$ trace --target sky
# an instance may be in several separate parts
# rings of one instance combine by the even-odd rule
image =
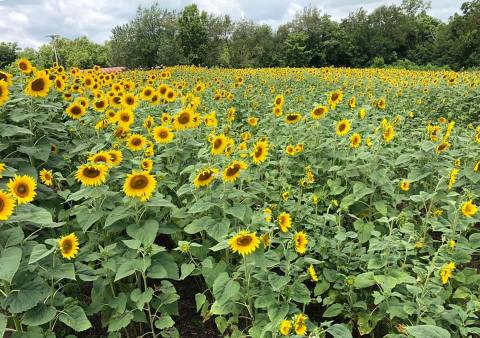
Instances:
[[[248,0],[151,0],[0,0],[0,42],[17,42],[20,47],[37,47],[49,41],[48,34],[57,34],[69,38],[85,36],[98,43],[102,43],[110,38],[112,28],[130,21],[135,15],[136,10],[139,6],[148,7],[158,1],[162,8],[180,10],[186,5],[195,2],[201,10],[205,10],[212,14],[223,15],[227,14],[236,19],[248,19],[260,23],[268,24],[275,28],[294,17],[296,12],[306,6],[311,5],[319,8],[322,12],[330,15],[337,20],[346,17],[350,13],[361,7],[369,11],[381,5],[399,4],[402,0],[387,1],[367,0]],[[450,16],[459,11],[463,0],[432,0],[429,14],[446,22]]]

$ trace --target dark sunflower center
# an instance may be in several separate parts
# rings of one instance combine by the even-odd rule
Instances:
[[[73,247],[73,242],[69,239],[65,239],[62,243],[62,250],[63,252],[68,254],[71,251]]]
[[[167,95],[167,96],[169,99],[173,98],[174,94],[173,92],[169,92]]]
[[[163,96],[165,94],[167,89],[165,87],[161,87],[160,90],[160,92]]]
[[[297,115],[290,114],[292,115],[287,115],[287,120],[291,121],[295,121],[298,117]]]
[[[28,66],[26,62],[22,62],[19,64],[19,68],[22,70],[27,70],[28,68]]]
[[[31,89],[36,92],[38,92],[44,90],[45,86],[45,82],[44,79],[40,78],[38,78],[33,81],[31,85]]]
[[[135,146],[140,146],[142,144],[142,140],[139,138],[134,138],[131,140],[131,144]]]
[[[152,92],[151,90],[145,90],[144,94],[146,95],[144,96],[149,96],[153,93]]]
[[[281,101],[280,97],[279,99],[278,97],[275,102],[277,104],[275,105],[280,105]]]
[[[112,162],[116,162],[117,160],[117,155],[114,153],[110,153],[109,156],[110,154],[110,158]]]
[[[135,100],[131,97],[127,97],[126,99],[126,103],[129,105],[133,105],[134,101]]]
[[[221,147],[223,143],[223,140],[219,138],[215,140],[213,145],[215,149],[217,149]]]
[[[108,162],[107,158],[105,156],[101,155],[97,155],[94,160],[94,162],[106,162],[104,163]]]
[[[71,109],[71,114],[74,115],[80,115],[82,113],[82,109],[78,106],[73,106]]]
[[[7,75],[5,73],[1,72],[0,73],[0,81],[3,80],[6,82],[7,80]]]
[[[121,101],[121,97],[117,96],[116,95],[113,99],[113,101],[115,104],[119,104]]]
[[[145,188],[148,184],[148,178],[143,175],[137,175],[132,178],[130,182],[130,187],[134,189],[141,189]]]
[[[105,102],[103,101],[97,101],[95,104],[96,107],[99,108],[103,108],[105,106]]]
[[[340,123],[339,130],[341,132],[343,132],[346,128],[346,124],[342,123],[341,125]]]
[[[226,171],[226,176],[233,176],[238,173],[240,169],[240,165],[238,164],[234,164],[233,166],[229,166]]]
[[[339,96],[339,94],[337,93],[333,93],[332,96],[332,100],[334,101],[338,100]]]
[[[255,155],[256,158],[259,158],[263,153],[263,148],[264,147],[260,146],[256,149],[254,156]]]
[[[122,114],[121,117],[120,117],[123,122],[128,122],[130,119],[130,115],[125,113],[126,114]]]
[[[17,195],[19,195],[21,197],[27,196],[29,191],[29,189],[27,185],[23,183],[21,183],[17,186],[16,191]]]
[[[168,137],[168,132],[164,130],[161,130],[158,134],[159,138],[164,139]]]
[[[100,171],[97,169],[93,167],[88,167],[83,170],[83,175],[89,178],[95,178],[99,176],[100,176]]]
[[[0,198],[0,212],[2,212],[5,206],[5,203],[3,198],[4,197]]]
[[[199,181],[205,181],[211,178],[213,173],[213,172],[209,170],[207,171],[202,172],[199,176]]]
[[[253,240],[252,236],[248,235],[244,235],[237,238],[236,243],[238,246],[245,247],[251,244]]]
[[[185,124],[189,123],[190,119],[190,115],[187,113],[183,113],[179,116],[178,121],[181,124]]]

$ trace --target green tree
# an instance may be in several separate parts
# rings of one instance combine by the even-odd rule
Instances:
[[[208,15],[205,11],[200,12],[195,4],[187,6],[181,11],[178,22],[179,24],[179,34],[180,42],[184,57],[186,58],[187,62],[191,64],[202,65],[205,63],[208,45],[208,31],[207,27],[208,21]]]
[[[7,42],[1,42],[0,45],[0,68],[4,68],[15,60],[17,56],[18,45],[15,43]]]

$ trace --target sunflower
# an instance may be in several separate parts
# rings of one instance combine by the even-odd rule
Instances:
[[[151,172],[151,171],[153,167],[153,161],[150,159],[143,159],[141,162],[141,168],[146,172]]]
[[[480,161],[477,161],[474,166],[474,172],[479,172],[480,168]]]
[[[138,103],[138,99],[134,94],[130,93],[126,93],[126,94],[122,96],[121,103],[124,108],[128,109],[133,110],[137,107]]]
[[[350,141],[352,149],[353,148],[358,148],[361,144],[362,138],[360,134],[359,133],[355,133],[351,136]]]
[[[358,117],[362,120],[364,119],[366,115],[366,111],[365,108],[362,107],[359,111],[358,113]]]
[[[292,226],[292,222],[290,214],[286,212],[282,212],[278,217],[277,221],[281,231],[285,233]]]
[[[284,121],[288,124],[295,124],[299,122],[301,120],[302,116],[298,113],[290,113],[286,115]]]
[[[451,190],[456,181],[457,176],[459,172],[459,169],[455,168],[453,168],[450,173],[449,181],[448,186],[448,190]]]
[[[107,166],[103,164],[84,164],[78,168],[74,176],[77,182],[81,182],[82,185],[87,186],[97,186],[105,183],[108,170]]]
[[[296,252],[300,254],[304,254],[306,251],[306,250],[308,243],[308,237],[306,233],[302,231],[300,231],[295,234],[293,239],[295,247]]]
[[[336,132],[337,136],[343,136],[347,135],[350,130],[351,126],[350,121],[347,119],[342,119],[337,123]]]
[[[227,145],[231,143],[230,139],[223,134],[218,135],[214,136],[211,139],[211,154],[214,155],[219,155],[223,153],[224,153],[225,149],[226,149]]]
[[[101,151],[91,156],[88,159],[89,162],[97,163],[101,162],[107,164],[111,164],[111,157],[108,151]]]
[[[292,322],[288,320],[282,320],[279,326],[279,330],[281,335],[286,336],[288,336],[289,335],[292,328]]]
[[[175,102],[177,95],[177,94],[173,89],[169,88],[166,92],[165,95],[165,99],[166,101],[172,103],[170,102]]]
[[[316,272],[312,264],[311,263],[308,269],[308,271],[311,281],[316,282],[318,282],[318,277]]]
[[[73,103],[67,107],[66,112],[67,116],[68,116],[74,120],[79,119],[86,114],[86,109],[80,104],[75,102]]]
[[[284,100],[285,100],[283,95],[277,95],[274,100],[274,105],[278,107],[278,106],[282,106],[284,104]]]
[[[273,114],[277,117],[280,117],[283,113],[282,106],[275,106],[273,110]]]
[[[153,129],[152,134],[154,139],[157,143],[161,143],[163,144],[168,143],[172,141],[175,135],[168,127],[161,125],[163,126],[158,126]]]
[[[53,184],[53,173],[51,170],[43,169],[42,169],[39,174],[39,175],[41,182],[47,186],[52,186]]]
[[[356,99],[355,97],[351,97],[348,102],[348,105],[350,109],[354,109],[356,106]]]
[[[6,167],[6,165],[5,164],[0,162],[0,178],[4,177],[3,176],[3,172],[5,171]]]
[[[15,175],[13,179],[10,179],[7,185],[8,188],[13,197],[15,197],[18,204],[25,204],[33,201],[36,195],[36,190],[37,186],[36,182],[33,177],[26,175],[21,176]]]
[[[386,107],[386,102],[385,98],[380,98],[377,102],[377,104],[376,104],[378,108],[384,110]]]
[[[391,141],[394,137],[395,133],[394,129],[392,125],[388,125],[384,128],[383,133],[383,137],[384,139],[387,143]]]
[[[123,159],[123,155],[121,151],[119,150],[114,149],[107,152],[109,154],[110,158],[110,164],[115,167],[119,166]]]
[[[117,112],[117,115],[116,120],[118,121],[118,125],[122,127],[127,128],[131,126],[129,125],[132,125],[135,119],[135,115],[134,115],[133,111],[127,109],[125,110],[121,110]]]
[[[193,120],[194,116],[194,112],[191,110],[187,109],[180,112],[174,116],[173,121],[173,128],[176,130],[182,130],[186,129],[191,128],[195,125]]]
[[[329,93],[328,102],[332,109],[335,109],[336,105],[338,105],[343,99],[343,92],[339,90]]]
[[[324,106],[317,106],[319,107],[315,107],[311,112],[311,115],[313,119],[320,119],[324,117],[325,117],[328,112],[328,107]]]
[[[126,195],[130,197],[138,198],[142,201],[146,201],[151,198],[152,195],[155,190],[157,182],[155,176],[145,171],[139,172],[134,171],[128,175],[124,183],[123,190]]]
[[[127,146],[130,150],[135,151],[139,151],[144,149],[147,143],[147,139],[142,135],[138,134],[133,134],[128,137],[127,142]]]
[[[9,97],[9,90],[8,85],[6,81],[0,80],[0,107],[5,104]]]
[[[303,314],[299,314],[295,316],[294,321],[294,325],[295,333],[298,335],[306,335],[307,331],[306,320],[307,320],[307,316]]]
[[[215,174],[218,173],[218,169],[212,168],[204,168],[199,171],[196,176],[193,183],[196,188],[207,186],[215,179]]]
[[[13,213],[15,202],[14,198],[9,194],[1,190],[0,191],[0,221],[4,221],[8,220]]]
[[[93,101],[93,107],[95,111],[102,112],[108,107],[108,101],[105,99],[98,99]]]
[[[263,163],[266,159],[268,154],[269,149],[269,145],[267,140],[261,140],[257,141],[253,148],[253,150],[251,154],[252,159],[253,157],[253,162],[258,165],[259,164]]]
[[[296,148],[292,145],[288,145],[285,150],[288,155],[292,156],[296,154],[295,149]]]
[[[23,73],[25,74],[29,74],[32,70],[32,65],[29,60],[22,58],[17,61],[17,65],[19,70]]]
[[[37,73],[36,77],[30,80],[27,85],[26,88],[26,94],[32,97],[43,97],[47,96],[51,86],[51,81],[50,81],[48,76],[42,72],[43,73]]]
[[[410,182],[407,180],[402,180],[399,185],[401,190],[405,192],[409,191],[410,187]]]
[[[223,180],[226,182],[234,182],[240,175],[240,171],[245,169],[248,167],[246,163],[242,161],[234,161],[224,170],[223,175]]]
[[[450,147],[450,144],[447,142],[443,142],[439,144],[436,148],[436,152],[439,154],[446,150]]]
[[[148,86],[144,88],[143,89],[140,94],[140,99],[146,101],[150,100],[153,95],[154,95],[155,91],[156,90],[152,87]]]
[[[234,253],[238,253],[243,256],[249,255],[255,251],[259,247],[260,241],[255,232],[249,232],[244,230],[239,232],[233,237],[228,241],[231,249]]]
[[[143,123],[144,128],[148,131],[150,131],[152,127],[153,127],[155,122],[154,123],[154,118],[150,115],[148,115],[145,119]]]
[[[78,239],[75,234],[76,233],[72,233],[66,236],[63,236],[59,239],[58,243],[62,257],[68,260],[70,260],[74,258],[77,254],[79,250],[79,246]]]
[[[461,210],[464,216],[468,217],[472,217],[473,216],[477,213],[478,207],[471,201],[473,200],[469,200],[465,202],[464,202],[461,207]]]

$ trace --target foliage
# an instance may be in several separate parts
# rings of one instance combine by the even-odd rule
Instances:
[[[11,63],[16,59],[16,55],[18,48],[17,44],[15,43],[10,43],[0,42],[0,68],[4,68],[5,67]]]
[[[178,66],[163,70],[131,71],[107,76],[97,68],[84,71],[55,67],[33,73],[15,68],[0,110],[1,191],[21,194],[7,183],[17,175],[29,175],[38,183],[32,202],[16,204],[12,215],[5,213],[6,194],[1,195],[0,220],[0,336],[6,328],[16,336],[29,335],[65,337],[76,332],[114,337],[129,336],[179,337],[177,285],[201,285],[195,297],[196,308],[205,321],[213,321],[224,337],[279,337],[281,328],[290,336],[347,337],[362,335],[394,337],[466,337],[478,335],[478,250],[480,246],[477,209],[480,177],[479,153],[480,131],[477,120],[480,85],[477,72],[421,71],[392,69],[310,68],[216,69]],[[51,79],[50,87],[31,85],[35,81]],[[43,169],[52,171],[51,180],[46,180]],[[152,193],[131,193],[148,187]],[[95,168],[104,168],[103,179],[90,183],[103,174]]]

